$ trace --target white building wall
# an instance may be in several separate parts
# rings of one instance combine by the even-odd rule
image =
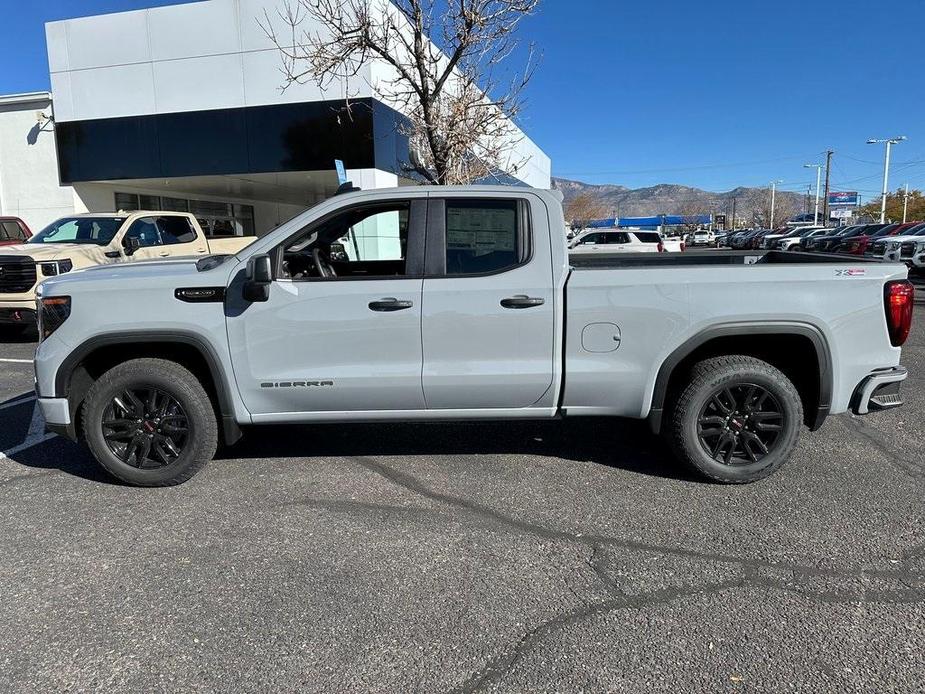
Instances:
[[[282,92],[281,60],[277,49],[260,26],[265,11],[273,18],[279,5],[277,0],[211,0],[46,23],[46,37],[57,120],[68,121],[316,101],[372,95],[363,73],[347,87],[337,83],[323,90],[313,83],[292,86]]]
[[[39,93],[0,97],[0,214],[21,217],[35,233],[52,221],[74,211],[74,193],[72,187],[59,185],[57,158],[52,122],[40,123],[36,114],[40,112],[51,115],[49,93]]]
[[[280,32],[284,25],[276,15],[283,0],[208,0],[143,10],[46,23],[46,36],[56,115],[58,122],[315,101],[376,96],[397,110],[402,110],[389,97],[390,67],[382,61],[369,63],[347,82],[336,81],[323,90],[311,81],[282,90],[281,57],[261,26],[268,16]],[[537,145],[518,130],[512,139],[510,162],[522,166],[514,175],[534,187],[550,188],[550,160]]]

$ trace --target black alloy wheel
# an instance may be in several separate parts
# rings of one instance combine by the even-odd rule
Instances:
[[[108,448],[117,458],[126,464],[139,469],[158,469],[174,463],[181,455],[188,442],[190,426],[187,415],[179,401],[166,392],[155,387],[142,386],[126,388],[111,398],[103,413],[102,422],[102,434]]]
[[[723,385],[712,393],[699,413],[697,421],[697,435],[701,446],[712,459],[727,466],[748,465],[759,462],[774,452],[786,423],[784,410],[775,396],[762,386],[752,383]]]

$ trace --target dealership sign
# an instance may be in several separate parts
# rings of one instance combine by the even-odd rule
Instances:
[[[828,197],[829,207],[857,207],[859,204],[859,196],[857,192],[830,192]]]

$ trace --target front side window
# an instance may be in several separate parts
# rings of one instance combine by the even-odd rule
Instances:
[[[362,277],[394,277],[407,275],[407,248],[410,204],[405,202],[357,207],[335,215],[304,230],[283,246],[280,270],[280,277],[299,280]]]
[[[161,245],[160,236],[156,222],[156,218],[142,218],[135,221],[131,226],[126,233],[126,238],[137,238],[141,248]]]
[[[77,217],[57,220],[29,239],[28,243],[60,243],[106,245],[111,242],[113,238],[126,219],[122,217]]]
[[[593,233],[595,234],[590,234],[584,237],[580,240],[578,245],[588,244],[590,245],[599,243],[602,235],[598,233]]]

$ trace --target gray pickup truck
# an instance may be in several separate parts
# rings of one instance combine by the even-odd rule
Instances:
[[[739,484],[768,476],[791,455],[803,425],[815,430],[830,413],[862,413],[898,406],[906,370],[900,366],[900,348],[910,329],[913,296],[905,265],[819,255],[721,252],[568,257],[560,198],[550,191],[488,187],[417,187],[344,193],[319,204],[235,254],[90,268],[45,280],[37,302],[41,339],[35,358],[37,393],[49,430],[85,441],[100,464],[126,482],[147,486],[180,484],[211,460],[219,440],[234,444],[243,425],[295,422],[512,419],[599,416],[647,419],[652,430],[663,433],[679,459],[712,480]]]

